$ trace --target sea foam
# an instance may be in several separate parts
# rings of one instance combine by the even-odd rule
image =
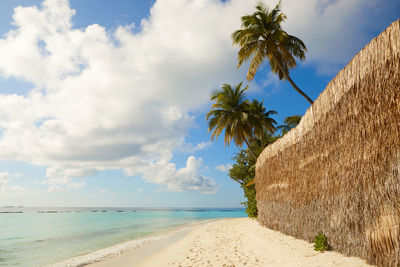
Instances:
[[[154,236],[140,238],[129,241],[115,245],[110,247],[95,251],[85,255],[79,256],[54,264],[48,265],[48,267],[78,267],[83,266],[108,259],[125,253],[152,243],[169,237],[175,233],[183,229],[182,227],[181,229],[158,235]]]

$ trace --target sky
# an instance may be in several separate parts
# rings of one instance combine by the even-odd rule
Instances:
[[[47,206],[212,207],[240,207],[243,197],[242,189],[226,175],[233,162],[232,156],[240,150],[233,145],[225,147],[222,138],[210,142],[205,115],[210,108],[209,95],[224,83],[235,84],[245,80],[247,64],[236,70],[238,48],[232,46],[231,33],[240,28],[240,17],[252,12],[256,4],[254,0],[144,0],[140,1],[122,0],[1,0],[0,8],[0,205]],[[308,48],[305,61],[300,63],[291,73],[293,79],[312,99],[316,99],[336,73],[366,44],[400,16],[400,2],[396,0],[282,0],[282,10],[289,17],[282,27],[289,33],[302,39]],[[304,113],[310,105],[286,83],[270,73],[268,65],[264,63],[249,86],[248,98],[262,100],[267,110],[275,110],[279,114],[273,117],[281,124],[285,117]],[[278,2],[265,1],[271,8]]]

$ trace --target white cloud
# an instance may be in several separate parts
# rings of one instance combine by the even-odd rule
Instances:
[[[195,151],[198,151],[206,149],[211,145],[211,142],[202,142],[198,144],[194,147],[193,151],[194,150]]]
[[[116,195],[115,192],[110,192],[109,190],[105,189],[101,189],[100,191],[99,189],[99,194],[105,195],[106,194],[112,197]]]
[[[201,142],[196,145],[194,145],[190,143],[186,143],[182,141],[181,148],[182,146],[182,151],[190,153],[195,153],[193,152],[205,150],[211,145],[211,142]]]
[[[8,172],[0,172],[0,191],[4,191],[0,194],[1,197],[7,197],[12,194],[15,195],[15,194],[20,195],[26,195],[30,193],[32,193],[32,191],[20,186],[7,186],[11,176]]]
[[[81,183],[76,182],[78,183],[73,183],[68,185],[68,189],[73,189],[77,190],[80,189],[86,185],[86,182],[79,182]]]
[[[308,48],[307,59],[307,63],[315,63],[319,72],[323,73],[334,74],[339,70],[339,67],[348,62],[360,49],[366,45],[373,36],[369,36],[373,30],[386,27],[388,12],[383,9],[400,5],[391,0],[337,0],[333,1],[323,0],[286,0],[282,2],[282,9],[287,15],[287,21],[283,27],[288,33],[296,36],[303,40]],[[278,2],[275,0],[267,0],[271,7]]]
[[[245,67],[236,72],[236,50],[231,46],[230,34],[240,26],[240,16],[253,11],[256,1],[231,0],[224,3],[214,0],[158,0],[152,7],[149,18],[142,21],[140,32],[132,32],[132,26],[119,27],[112,33],[97,23],[82,29],[73,28],[71,19],[75,12],[66,0],[45,0],[41,7],[16,7],[13,17],[15,29],[9,31],[0,42],[0,75],[6,77],[16,77],[32,83],[33,87],[28,95],[0,95],[0,160],[19,160],[49,167],[46,173],[50,191],[60,191],[85,185],[72,183],[71,178],[91,175],[98,170],[121,169],[127,174],[141,175],[146,181],[166,186],[170,190],[198,190],[204,192],[215,192],[217,187],[213,180],[202,175],[201,159],[189,155],[185,167],[179,169],[171,161],[173,153],[188,145],[182,141],[193,123],[193,114],[208,102],[210,92],[225,82],[235,83],[245,77]],[[344,62],[360,42],[364,42],[365,38],[358,20],[365,9],[365,0],[336,0],[327,5],[327,1],[309,0],[304,1],[286,0],[283,7],[289,18],[286,26],[289,32],[304,39],[310,50],[309,61],[328,66]],[[208,143],[202,143],[193,148],[194,151],[206,148]]]
[[[42,184],[56,185],[59,184],[65,185],[70,183],[71,182],[71,178],[69,177],[65,177],[61,178],[50,178],[47,180],[42,181]]]
[[[221,171],[221,172],[225,172],[230,171],[228,170],[232,168],[232,164],[226,164],[224,165],[219,165],[215,167],[215,169]]]
[[[178,169],[175,164],[171,163],[169,157],[155,161],[151,161],[144,164],[139,163],[136,167],[126,170],[129,175],[133,175],[141,173],[146,181],[161,185],[167,185],[167,189],[173,191],[192,190],[201,191],[204,193],[216,193],[217,187],[215,181],[200,174],[200,173],[203,168],[203,163],[201,158],[197,158],[193,156],[189,156],[186,162],[186,166]]]
[[[71,189],[76,190],[80,189],[86,185],[86,182],[73,182],[73,181],[72,177],[76,177],[74,176],[66,176],[60,177],[54,176],[50,176],[47,174],[48,179],[44,180],[40,182],[38,181],[33,182],[36,184],[50,185],[49,186],[47,191],[50,192],[66,192],[70,190]],[[48,170],[47,168],[47,173],[49,173],[50,167]]]
[[[8,182],[9,178],[9,173],[7,172],[0,172],[0,190],[3,190]]]
[[[15,173],[11,176],[14,178],[20,178],[24,175],[20,173],[19,173]]]
[[[67,189],[64,187],[63,187],[56,185],[52,184],[54,185],[50,185],[47,191],[47,192],[51,193],[58,192],[67,192]]]
[[[261,76],[259,80],[254,80],[250,82],[249,86],[251,89],[251,93],[256,93],[265,97],[267,97],[273,94],[279,93],[281,89],[282,82],[277,75],[271,72],[265,73],[265,66],[267,65],[263,65],[259,71],[260,72],[264,72],[264,76],[262,78]],[[265,89],[268,88],[268,90]]]
[[[41,7],[17,7],[13,16],[16,29],[11,31],[0,42],[0,71],[4,77],[14,76],[31,82],[35,86],[28,96],[14,95],[0,95],[0,125],[4,130],[0,142],[0,159],[17,160],[48,166],[47,176],[51,185],[71,183],[69,178],[90,175],[96,171],[110,169],[130,169],[136,166],[135,162],[140,159],[141,163],[154,162],[182,146],[182,138],[192,124],[193,118],[190,113],[206,103],[210,92],[224,80],[232,78],[236,75],[234,55],[227,32],[231,32],[238,24],[239,7],[244,4],[222,4],[208,0],[204,2],[170,1],[157,2],[152,8],[150,19],[142,21],[142,31],[134,34],[129,27],[120,27],[114,32],[109,32],[102,26],[95,24],[83,29],[73,29],[71,19],[75,12],[64,0],[46,0]],[[212,184],[200,174],[192,175],[193,187],[180,182],[165,186],[179,190],[189,188],[209,191]],[[199,144],[193,151],[206,148],[206,144]],[[49,191],[60,191],[60,187],[53,186]],[[172,166],[162,160],[158,164]],[[192,20],[194,13],[199,20]],[[190,23],[182,24],[182,19]]]

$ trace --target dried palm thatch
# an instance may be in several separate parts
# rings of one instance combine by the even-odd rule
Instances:
[[[344,69],[339,72],[308,110],[298,126],[263,151],[257,162],[255,180],[260,223],[266,226],[300,238],[312,241],[315,234],[319,232],[326,234],[332,248],[346,254],[364,258],[370,263],[382,266],[400,266],[400,64],[400,19],[391,25],[357,54]]]

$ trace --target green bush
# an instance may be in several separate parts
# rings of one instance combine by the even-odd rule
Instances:
[[[322,252],[328,250],[328,246],[327,239],[326,235],[320,232],[319,234],[315,236],[314,243],[314,250]]]
[[[246,207],[246,212],[250,218],[255,218],[258,214],[256,198],[256,194],[255,185],[246,186],[250,181],[254,180],[255,173],[252,167],[255,163],[255,159],[250,155],[249,155],[248,151],[242,149],[242,150],[233,157],[236,162],[233,166],[229,171],[229,177],[240,184],[244,191],[244,195],[247,200],[241,203]]]
[[[244,186],[244,194],[247,199],[247,201],[241,203],[246,207],[246,212],[250,218],[256,218],[258,214],[257,204],[256,199],[256,193],[255,186],[253,185],[249,186]]]

